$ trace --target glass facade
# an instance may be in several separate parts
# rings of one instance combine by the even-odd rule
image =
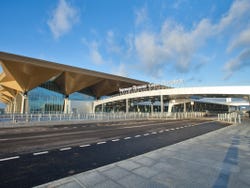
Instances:
[[[64,99],[64,95],[57,92],[46,89],[41,87],[38,87],[28,92],[29,108],[30,113],[40,113],[63,112]]]
[[[28,96],[29,112],[32,113],[60,113],[64,112],[64,101],[65,95],[61,94],[59,89],[54,83],[50,82],[47,82],[36,88],[28,92]],[[69,100],[90,101],[92,101],[96,98],[80,93],[76,92],[74,93],[69,95]]]

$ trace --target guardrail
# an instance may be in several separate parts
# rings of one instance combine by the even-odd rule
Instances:
[[[177,119],[200,118],[206,115],[202,112],[187,112],[183,113],[183,112],[170,113],[166,112],[162,113],[138,113],[132,112],[128,113],[119,112],[115,113],[93,113],[71,114],[10,114],[0,115],[0,125],[19,124],[23,124],[27,125],[38,122],[54,122],[77,121],[99,121],[122,120],[130,120],[155,119]]]
[[[218,114],[218,121],[224,121],[232,123],[236,123],[234,124],[238,123],[241,124],[242,120],[242,116],[240,114],[236,113],[225,113],[223,114]]]

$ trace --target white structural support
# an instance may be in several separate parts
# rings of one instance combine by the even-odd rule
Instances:
[[[64,99],[64,113],[67,114],[68,114],[70,109],[69,104],[69,99],[67,95]]]
[[[250,95],[250,86],[221,86],[217,87],[200,87],[178,88],[174,88],[162,89],[146,91],[140,91],[140,92],[124,94],[108,98],[101,100],[94,101],[94,106],[93,104],[94,109],[97,105],[105,104],[105,103],[118,101],[131,99],[143,97],[167,96],[171,99],[181,99],[188,98],[194,95],[196,96],[211,97],[244,97],[247,99]],[[174,105],[171,101],[169,106]]]
[[[164,111],[164,106],[163,95],[160,96],[161,109],[161,113],[165,112]]]
[[[25,94],[22,94],[21,109],[21,114],[29,113],[28,112],[28,98],[27,93],[23,93]]]

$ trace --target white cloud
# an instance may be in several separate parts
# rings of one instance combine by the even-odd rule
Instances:
[[[148,18],[147,8],[145,6],[143,7],[142,8],[135,11],[136,18],[135,21],[135,25],[137,26],[146,22],[147,22]]]
[[[219,32],[224,30],[228,28],[229,26],[233,26],[233,28],[231,27],[233,29],[234,29],[241,26],[242,20],[246,18],[247,15],[249,17],[250,4],[249,0],[236,0],[238,1],[234,1],[234,2],[227,13],[221,19],[218,25],[217,24],[217,29]]]
[[[97,42],[94,41],[90,43],[89,48],[89,55],[91,59],[94,64],[99,65],[104,64],[105,62],[100,52],[99,51],[98,45],[99,46]]]
[[[250,28],[248,28],[244,30],[232,40],[228,48],[227,49],[228,52],[230,52],[237,48],[246,47],[250,47]]]
[[[106,39],[107,43],[107,49],[108,51],[113,53],[120,54],[121,52],[121,47],[120,49],[119,45],[116,44],[115,35],[113,31],[111,30],[110,29],[107,33]]]
[[[161,73],[163,68],[168,64],[173,63],[179,72],[187,72],[191,68],[190,64],[194,54],[197,50],[206,40],[206,39],[212,35],[212,28],[209,20],[203,19],[200,23],[191,30],[187,31],[180,25],[172,21],[166,20],[162,25],[161,31],[157,33],[143,32],[135,37],[135,47],[139,58],[146,69],[150,72],[154,74]]]
[[[242,69],[248,66],[250,66],[250,49],[248,49],[243,51],[236,57],[237,58],[232,59],[226,63],[224,67],[224,71],[226,72],[226,76],[225,79],[229,79],[232,75],[233,73]]]
[[[47,22],[51,31],[53,34],[54,38],[58,38],[70,31],[72,27],[78,20],[79,19],[78,15],[78,11],[69,4],[64,0],[59,0],[59,2],[56,8],[53,12],[51,17]]]
[[[113,74],[125,77],[128,77],[129,74],[128,73],[127,67],[124,63],[120,63],[119,66],[113,69]]]
[[[198,67],[204,66],[206,63],[199,62],[195,62],[197,56],[199,56],[199,51],[206,43],[208,39],[226,36],[226,40],[232,40],[228,48],[228,51],[235,49],[237,47],[249,44],[250,37],[249,22],[245,20],[250,17],[250,5],[249,0],[237,0],[239,1],[234,1],[227,13],[221,17],[217,23],[214,23],[209,19],[204,18],[190,29],[188,30],[176,22],[168,19],[163,22],[161,26],[161,30],[152,32],[146,29],[141,30],[141,32],[136,33],[134,37],[134,44],[136,53],[140,61],[147,73],[151,73],[152,75],[161,74],[167,65],[174,65],[176,72],[185,73],[193,69],[194,71]],[[136,15],[136,23],[142,23],[142,21],[138,21],[144,11],[142,11]],[[237,39],[232,39],[240,32],[242,32]],[[241,58],[240,54],[238,58]]]

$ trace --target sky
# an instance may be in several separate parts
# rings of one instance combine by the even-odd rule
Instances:
[[[250,0],[202,0],[110,0],[43,0],[39,1],[31,0],[2,0],[0,4],[1,8],[0,15],[0,51],[32,57],[97,71],[114,74],[159,84],[170,83],[175,80],[184,80],[179,84],[185,86],[250,85]]]

